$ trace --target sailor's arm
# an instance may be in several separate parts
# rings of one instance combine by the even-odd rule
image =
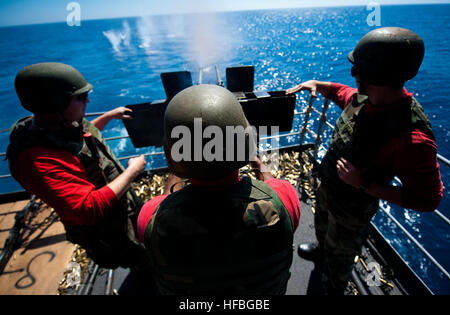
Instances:
[[[63,222],[68,225],[93,225],[103,218],[110,211],[118,204],[118,198],[109,186],[106,185],[98,189],[91,183],[87,180],[85,167],[81,163],[78,158],[67,151],[59,149],[53,149],[42,147],[32,147],[20,153],[16,159],[16,171],[18,180],[25,189],[31,193],[37,196],[50,206],[55,209]]]
[[[399,176],[403,186],[397,186],[383,185],[376,183],[364,183],[362,170],[354,167],[351,163],[342,158],[338,162],[336,166],[338,174],[342,181],[358,189],[362,189],[368,194],[408,209],[427,212],[434,211],[438,206],[442,197],[442,184],[438,164],[430,151],[428,155],[422,151],[422,154],[413,154],[409,156],[409,160],[403,160],[402,166],[398,168]]]
[[[119,107],[107,112],[93,120],[91,122],[97,129],[102,130],[103,130],[106,125],[113,119],[129,119],[133,118],[129,115],[132,111],[132,110],[126,107]]]
[[[430,212],[435,210],[438,206],[441,198],[438,192],[435,197],[431,196],[427,196],[422,194],[418,195],[411,192],[408,186],[399,186],[381,185],[377,183],[372,183],[364,187],[360,186],[366,193],[380,199],[384,200],[402,207],[418,211],[426,212]]]
[[[292,88],[286,90],[286,94],[292,94],[304,90],[310,91],[310,92],[313,97],[317,97],[316,92],[318,92],[324,96],[332,101],[342,109],[344,109],[347,105],[351,103],[353,97],[358,91],[357,89],[342,84],[331,82],[327,82],[314,80],[310,80],[300,84]]]
[[[363,170],[360,169],[353,166],[354,165],[342,157],[338,161],[336,166],[338,175],[343,182],[354,187],[358,189],[362,189],[368,194],[373,196],[398,205],[401,205],[402,197],[401,191],[398,187],[381,185],[376,183],[372,183],[365,185],[363,177]]]
[[[402,206],[410,209],[422,211],[432,211],[437,208],[443,195],[443,185],[441,179],[439,165],[437,161],[437,147],[435,141],[425,134],[419,131],[414,131],[411,135],[412,143],[408,144],[405,149],[395,155],[395,161],[394,166],[402,183],[401,189],[402,195]]]
[[[251,162],[251,167],[260,171],[256,175],[259,180],[263,181],[267,184],[273,189],[274,189],[278,196],[284,204],[290,215],[294,232],[297,228],[299,223],[301,210],[300,202],[296,191],[294,187],[287,181],[274,178],[268,167],[258,158],[260,157],[255,157],[255,160]]]
[[[127,169],[123,172],[111,182],[107,185],[115,194],[118,200],[128,189],[131,183],[137,176],[143,172],[145,168],[145,164],[146,164],[144,155],[140,155],[139,157],[132,158],[128,161],[128,165]]]
[[[323,95],[325,96],[329,94],[329,91],[331,86],[331,82],[327,82],[315,80],[310,80],[305,82],[304,82],[294,87],[290,88],[286,90],[286,94],[292,94],[305,90],[309,91],[313,97],[317,97],[316,92],[318,92]]]

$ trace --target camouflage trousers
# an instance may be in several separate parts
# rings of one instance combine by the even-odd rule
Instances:
[[[354,209],[343,209],[335,204],[342,204],[342,200],[339,202],[334,202],[334,196],[330,193],[332,188],[329,188],[322,184],[318,189],[317,194],[315,218],[315,226],[316,236],[324,256],[322,280],[326,294],[343,294],[349,280],[355,256],[360,254],[362,245],[367,233],[367,229],[371,219],[376,213],[378,209],[378,200],[370,203],[361,205],[357,210],[354,204],[350,207]],[[343,198],[351,198],[351,196],[346,196]]]

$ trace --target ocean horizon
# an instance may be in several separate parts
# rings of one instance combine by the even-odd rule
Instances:
[[[0,116],[0,131],[6,131],[17,119],[31,114],[21,107],[14,89],[14,77],[20,69],[34,63],[50,61],[70,64],[80,71],[94,87],[86,112],[104,112],[119,106],[142,103],[166,98],[160,78],[162,72],[186,70],[191,71],[194,84],[198,82],[199,70],[203,69],[203,83],[216,83],[215,65],[217,65],[224,80],[226,67],[240,65],[255,65],[255,91],[284,90],[308,79],[337,82],[355,86],[347,56],[362,36],[378,26],[371,26],[366,22],[369,12],[365,6],[339,6],[289,9],[235,11],[180,15],[163,15],[87,20],[81,20],[81,26],[68,26],[66,22],[0,27],[0,110],[5,113]],[[419,34],[425,42],[425,57],[418,75],[404,85],[423,106],[432,124],[437,141],[438,153],[450,159],[450,127],[449,120],[450,110],[445,101],[445,87],[450,81],[450,59],[449,30],[450,4],[445,4],[410,5],[381,5],[381,26],[398,26],[408,28]],[[391,206],[389,211],[416,236],[446,269],[450,271],[450,232],[447,225],[433,214],[401,209]],[[435,293],[450,294],[450,282],[417,251],[413,250],[401,231],[395,230],[390,221],[378,214],[374,221],[381,231],[402,254],[414,270]],[[116,156],[124,156],[161,150],[154,147],[135,149],[129,139],[120,139],[109,142]],[[121,121],[112,121],[103,132],[105,137],[126,136],[127,132]],[[0,193],[22,190],[12,178],[0,178]],[[444,188],[444,197],[438,210],[450,218],[450,192]],[[147,160],[147,169],[165,166],[165,159],[161,156]],[[5,152],[9,139],[9,132],[0,132],[0,152]],[[307,104],[307,93],[298,94],[296,109],[300,112]],[[450,175],[450,168],[440,162],[443,184],[446,188]],[[339,115],[340,109],[332,103],[328,115],[332,123]],[[5,160],[0,166],[0,175],[10,173]],[[294,121],[294,130],[298,130],[301,121],[297,115]],[[299,137],[290,137],[287,141],[293,144],[299,141]],[[319,97],[314,104],[323,104],[323,98]],[[329,129],[324,137],[331,135]]]

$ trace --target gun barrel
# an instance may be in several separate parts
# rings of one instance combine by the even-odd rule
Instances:
[[[217,65],[215,66],[217,81],[217,85],[224,87],[224,83],[221,78],[220,75],[220,73]]]
[[[203,78],[203,70],[204,69],[200,68],[199,73],[199,77],[198,84],[202,84]]]

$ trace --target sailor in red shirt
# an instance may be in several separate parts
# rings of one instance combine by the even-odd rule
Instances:
[[[139,212],[142,202],[130,190],[130,183],[144,170],[145,160],[143,156],[130,159],[126,170],[117,160],[103,138],[100,132],[111,119],[129,119],[130,110],[122,106],[110,111],[89,122],[84,117],[88,100],[88,92],[93,88],[76,69],[68,65],[57,63],[40,63],[23,68],[16,76],[15,85],[18,96],[24,108],[35,114],[21,119],[11,128],[10,142],[7,152],[11,174],[27,191],[36,196],[55,209],[65,227],[67,239],[82,246],[96,263],[108,268],[114,268],[118,266],[137,268],[146,263],[147,256],[145,251],[134,235],[133,227],[137,220],[128,215],[134,211]]]
[[[322,160],[320,170],[321,183],[318,189],[315,222],[317,243],[299,244],[298,252],[303,258],[324,262],[323,281],[326,292],[330,294],[343,294],[349,279],[354,257],[359,254],[367,226],[378,209],[379,198],[406,208],[421,211],[434,211],[442,198],[443,187],[436,156],[437,148],[430,123],[421,105],[403,86],[405,82],[417,74],[424,55],[424,45],[422,39],[412,31],[401,28],[387,27],[371,31],[362,38],[348,57],[353,66],[351,73],[355,78],[358,89],[335,83],[311,80],[290,89],[286,93],[308,90],[315,97],[317,92],[335,102],[343,111],[336,123],[328,151]],[[398,176],[402,184],[398,186],[389,185],[394,177]]]
[[[437,152],[437,146],[434,138],[431,133],[426,132],[417,127],[413,127],[412,129],[396,138],[391,139],[373,156],[372,160],[374,167],[382,168],[389,168],[395,171],[402,183],[400,187],[394,189],[400,192],[399,194],[392,194],[386,193],[382,199],[388,200],[405,208],[426,212],[434,211],[438,206],[442,197],[443,191],[443,187],[440,176],[439,167],[436,156]],[[358,90],[338,83],[329,83],[328,91],[324,91],[324,96],[335,102],[341,109],[345,109],[358,94]],[[365,108],[365,114],[369,117],[373,117],[387,109],[381,109],[373,104],[369,101]],[[403,88],[398,103],[407,105],[411,104],[413,95]]]
[[[106,185],[98,189],[92,183],[87,180],[85,168],[77,157],[64,150],[44,147],[32,147],[19,153],[15,161],[16,177],[25,190],[39,197],[47,204],[56,209],[61,221],[66,225],[87,225],[92,226],[103,219],[106,214],[118,203],[118,199],[115,193]]]

